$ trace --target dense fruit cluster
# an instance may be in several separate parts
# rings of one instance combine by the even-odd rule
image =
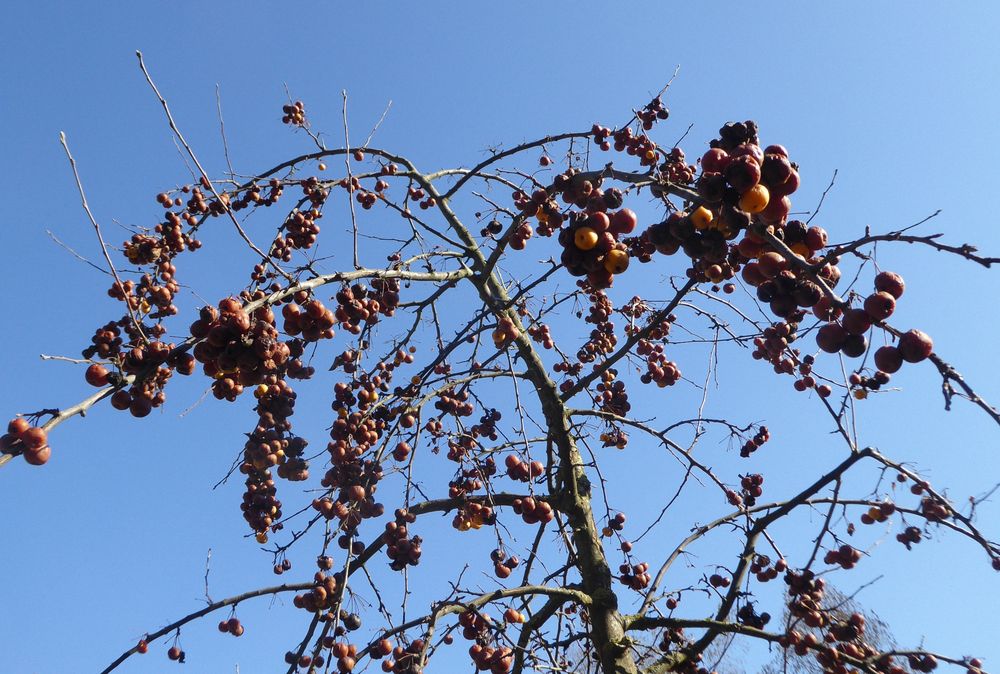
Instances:
[[[758,629],[763,629],[770,621],[771,616],[768,612],[757,613],[753,603],[749,602],[742,605],[737,611],[736,615],[737,621],[741,624]]]
[[[762,487],[764,480],[763,476],[759,474],[750,474],[741,477],[741,495],[744,503],[749,507],[753,507],[756,503],[756,499],[762,495]]]
[[[288,217],[283,226],[285,234],[278,233],[272,243],[269,254],[272,258],[286,262],[291,261],[293,250],[309,250],[316,242],[320,229],[316,222],[323,214],[320,210],[315,208],[305,211],[294,210]],[[264,270],[263,265],[257,265],[254,269],[257,279]],[[308,189],[308,183],[303,188]]]
[[[577,353],[577,359],[582,363],[591,363],[596,361],[598,357],[612,353],[618,343],[614,323],[610,320],[614,310],[612,302],[604,292],[597,291],[587,295],[590,306],[588,314],[584,320],[594,326],[589,335],[587,340],[580,348]]]
[[[536,524],[540,522],[548,523],[554,519],[554,511],[551,505],[546,501],[539,497],[528,497],[515,499],[512,504],[512,508],[514,512],[522,517],[523,521],[527,524]]]
[[[334,335],[333,327],[336,322],[335,314],[318,299],[310,299],[301,306],[294,302],[286,304],[282,307],[283,331],[290,336],[302,335],[303,339],[310,342],[322,339],[332,339]]]
[[[922,532],[918,527],[912,526],[908,526],[903,531],[896,535],[896,540],[906,546],[907,550],[912,549],[911,545],[920,543],[922,539]],[[994,562],[995,569],[997,566],[996,562]]]
[[[269,528],[279,526],[275,523],[281,516],[281,501],[276,498],[277,490],[269,469],[256,469],[251,464],[243,463],[240,468],[241,472],[246,474],[245,486],[246,490],[243,495],[241,506],[244,518],[256,534],[258,542],[263,543],[267,541],[266,533]]]
[[[490,558],[494,565],[494,572],[498,579],[503,579],[508,578],[515,568],[519,567],[520,561],[518,557],[513,555],[507,556],[502,549],[496,549],[491,552]]]
[[[218,630],[222,633],[228,633],[236,637],[241,637],[246,630],[237,617],[232,617],[227,620],[221,621],[218,625]]]
[[[338,306],[334,313],[336,319],[344,330],[356,335],[361,333],[363,326],[377,323],[380,315],[392,318],[399,303],[399,281],[395,279],[373,279],[370,287],[360,283],[349,286],[345,285],[336,295]]]
[[[750,570],[755,576],[758,582],[768,582],[777,578],[779,574],[787,571],[787,562],[783,559],[779,559],[772,565],[771,559],[768,556],[759,554],[754,557]]]
[[[651,340],[643,339],[637,343],[636,354],[645,359],[646,371],[640,377],[640,381],[645,384],[655,383],[660,388],[674,385],[681,379],[681,373],[677,364],[666,358],[664,344],[654,344]]]
[[[296,126],[304,126],[306,122],[303,101],[295,101],[294,103],[285,105],[282,108],[283,115],[282,120],[283,124],[288,124]]]
[[[403,570],[407,565],[416,566],[419,562],[422,552],[421,547],[422,539],[418,536],[408,537],[408,524],[415,522],[416,516],[404,510],[396,510],[394,521],[386,523],[383,536],[386,542],[386,553],[390,560],[390,568],[397,571]]]
[[[154,408],[162,406],[165,401],[164,389],[174,370],[171,364],[176,365],[179,372],[190,374],[194,369],[194,361],[188,354],[181,355],[173,353],[173,345],[166,345],[161,342],[153,342],[147,347],[139,346],[132,349],[117,361],[125,373],[133,376],[133,382],[129,389],[119,389],[112,395],[111,404],[116,409],[129,411],[134,417],[146,417]],[[98,370],[90,374],[95,381],[100,381],[102,373]]]
[[[492,674],[506,674],[510,669],[513,663],[513,650],[506,646],[497,647],[475,643],[469,649],[469,654],[478,671],[488,671]]]
[[[92,344],[81,352],[83,357],[89,359],[96,356],[102,359],[108,359],[119,354],[123,341],[121,337],[121,330],[118,324],[114,322],[110,322],[94,332],[94,336],[91,338]]]
[[[546,350],[554,348],[555,344],[550,332],[549,326],[543,324],[539,324],[529,328],[529,334],[534,342],[541,344]]]
[[[493,525],[497,519],[492,507],[485,504],[474,501],[467,501],[460,506],[452,522],[452,526],[456,529],[460,531],[478,530],[484,525]]]
[[[853,568],[861,558],[861,552],[849,545],[845,544],[836,549],[827,551],[824,560],[824,564],[836,564],[840,566],[845,570]]]
[[[603,447],[614,447],[621,450],[627,446],[629,438],[628,434],[623,431],[620,427],[610,422],[606,429],[600,434],[599,438]]]
[[[871,506],[866,512],[861,515],[860,520],[863,524],[870,525],[876,523],[884,522],[894,513],[896,509],[893,503],[887,501],[875,506]]]
[[[919,510],[922,516],[929,522],[940,522],[950,518],[953,514],[952,510],[947,504],[932,496],[926,496],[921,499]]]
[[[795,362],[792,358],[798,354],[797,350],[790,350],[789,345],[797,340],[798,336],[797,331],[799,326],[798,322],[780,321],[772,324],[763,330],[760,336],[756,337],[753,342],[755,348],[751,355],[756,360],[764,360],[773,365],[775,373],[793,374],[795,370]],[[808,366],[804,368],[800,367],[800,372],[806,375],[802,379],[814,385],[812,378],[806,379],[808,375]]]
[[[637,218],[634,212],[627,208],[609,213],[600,209],[589,213],[573,213],[569,220],[569,226],[561,230],[558,240],[563,249],[561,260],[568,272],[574,276],[585,276],[591,288],[597,290],[610,287],[616,274],[622,274],[627,270],[630,260],[627,247],[620,238],[631,233],[636,228]]]
[[[543,475],[544,471],[544,464],[540,461],[535,460],[531,461],[524,461],[516,454],[510,454],[505,459],[506,473],[511,479],[522,482],[529,482]]]
[[[314,584],[311,590],[294,596],[293,601],[294,606],[314,613],[327,609],[335,607],[339,600],[337,589],[340,584],[335,574],[330,576],[322,571],[317,571],[314,577]]]
[[[693,182],[696,171],[696,166],[687,163],[684,152],[679,148],[675,147],[671,151],[667,153],[662,164],[659,166],[661,179],[665,180],[669,183],[687,185]]]
[[[740,457],[747,458],[752,454],[770,439],[770,434],[767,427],[761,426],[757,431],[754,436],[745,442],[740,451]]]
[[[652,129],[656,121],[660,121],[668,119],[669,115],[669,110],[664,104],[660,96],[656,96],[639,111],[635,114],[642,123],[643,129],[647,131]]]
[[[825,592],[825,581],[821,578],[817,578],[812,570],[806,569],[800,572],[789,570],[785,575],[784,579],[788,587],[788,594],[791,598],[788,605],[791,615],[802,620],[809,627],[816,628],[825,626],[829,622],[828,614],[822,610],[822,603]]]
[[[202,308],[199,319],[191,325],[191,336],[201,340],[194,347],[193,356],[203,367],[205,374],[215,380],[212,389],[216,398],[234,401],[246,387],[261,384],[268,375],[281,373],[292,352],[289,345],[279,340],[274,315],[269,307],[264,306],[248,315],[240,301],[231,297],[219,302],[218,309],[208,306]]]
[[[504,315],[498,322],[497,326],[492,333],[492,339],[496,348],[501,348],[509,344],[515,340],[520,336],[520,332],[512,318]]]
[[[594,400],[602,410],[618,416],[626,416],[631,409],[631,404],[629,403],[624,381],[617,379],[617,371],[609,368],[602,373],[601,382],[597,386],[597,394]]]
[[[23,417],[17,417],[8,422],[7,433],[0,437],[0,452],[10,454],[21,452],[27,463],[33,465],[41,465],[47,462],[51,455],[51,449],[48,443],[47,433],[43,427],[33,426]]]
[[[618,580],[631,589],[636,591],[640,591],[648,587],[651,581],[651,577],[648,572],[649,568],[649,564],[645,562],[632,565],[626,564],[620,564]]]

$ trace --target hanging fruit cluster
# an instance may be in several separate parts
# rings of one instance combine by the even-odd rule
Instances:
[[[370,288],[363,284],[357,283],[349,286],[345,285],[336,295],[338,306],[335,312],[335,317],[343,329],[356,335],[361,333],[363,324],[373,324],[379,321],[379,315],[392,318],[400,301],[399,292],[400,287],[398,279],[373,279]]]
[[[395,513],[394,521],[387,522],[383,536],[386,542],[386,554],[391,559],[390,568],[397,571],[403,570],[407,566],[417,566],[422,553],[421,547],[422,539],[418,536],[408,537],[408,529],[407,525],[416,521],[416,516],[403,509],[398,509]]]
[[[491,552],[490,558],[494,565],[494,571],[497,578],[502,579],[508,578],[515,568],[519,566],[520,562],[519,558],[513,555],[507,556],[502,549],[496,549]]]
[[[633,565],[627,564],[622,564],[619,568],[619,572],[618,580],[631,589],[636,591],[640,591],[648,586],[651,581],[651,575],[648,573],[649,565],[645,562]]]
[[[541,476],[544,472],[544,464],[540,461],[535,460],[531,461],[524,461],[516,454],[510,454],[505,459],[505,465],[507,474],[511,479],[522,482],[529,482]]]
[[[761,426],[752,438],[745,442],[740,451],[740,457],[747,458],[770,439],[770,433],[766,426]]]
[[[311,590],[302,594],[295,595],[293,599],[293,606],[313,613],[335,607],[338,602],[337,588],[340,584],[336,575],[329,575],[319,570],[314,577],[314,584]]]
[[[551,505],[546,501],[536,497],[528,497],[515,499],[512,504],[512,508],[515,513],[521,516],[526,524],[536,524],[540,522],[548,523],[554,519],[554,511]]]

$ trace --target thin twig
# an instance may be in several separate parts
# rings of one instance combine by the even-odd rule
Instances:
[[[125,288],[120,278],[109,254],[99,226],[88,204],[82,182],[77,169],[76,163],[69,149],[65,133],[60,131],[60,142],[69,161],[78,189],[83,207],[96,233],[103,255],[116,282],[118,288],[122,291],[127,311],[138,334],[145,340],[146,336],[127,297],[124,296]]]
[[[218,115],[220,126],[220,132],[223,144],[224,154],[231,178],[236,176],[230,159],[227,137],[225,130],[225,126],[222,109],[220,86],[217,82],[216,87],[216,98]]]
[[[377,131],[385,119],[392,105],[392,101],[391,98],[388,102],[379,119],[376,123],[361,148],[365,150]]]
[[[58,245],[66,250],[76,258],[92,267],[103,274],[111,275],[111,272],[102,268],[98,265],[85,258],[58,238],[51,230],[46,230],[47,235]]]
[[[345,164],[347,176],[347,192],[351,215],[352,225],[353,247],[353,261],[356,269],[360,269],[358,242],[358,229],[356,211],[354,203],[354,193],[353,178],[350,164],[351,156],[347,110],[347,103],[348,99],[347,90],[342,90],[342,113],[345,142]]]

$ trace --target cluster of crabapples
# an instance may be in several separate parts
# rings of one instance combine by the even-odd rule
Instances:
[[[462,628],[462,636],[467,640],[476,642],[469,647],[469,654],[477,670],[490,672],[492,674],[506,674],[510,669],[513,663],[513,650],[505,646],[496,647],[489,645],[488,640],[492,625],[492,620],[485,614],[472,610],[467,610],[459,614],[459,624]],[[525,621],[523,616],[513,609],[507,609],[504,615],[505,622],[518,623]]]
[[[830,550],[825,554],[824,563],[829,564],[835,564],[841,566],[844,570],[853,568],[861,558],[861,552],[849,545],[845,544],[834,550]]]
[[[640,591],[648,587],[651,581],[651,577],[649,573],[649,565],[646,561],[636,564],[632,564],[624,563],[620,565],[618,579],[626,586],[635,591]]]
[[[749,474],[741,477],[741,498],[743,503],[749,507],[753,507],[756,503],[756,499],[762,495],[762,486],[765,478],[759,474]]]
[[[345,674],[354,670],[358,657],[358,647],[354,644],[338,641],[336,636],[328,635],[319,640],[319,644],[324,650],[328,651],[331,663],[336,662],[337,671]],[[289,651],[284,655],[286,664],[313,671],[317,670],[327,664],[327,659],[323,654],[319,653],[314,656],[307,654],[299,655],[293,651]],[[378,656],[387,655],[393,651],[392,644],[386,638],[373,645],[369,652],[373,655]],[[336,632],[338,636],[342,636],[349,621],[346,612],[341,611],[341,616],[344,620],[345,626],[338,626]],[[323,614],[326,621],[332,620],[332,614]]]
[[[505,579],[509,577],[515,568],[519,566],[520,562],[519,557],[512,555],[506,555],[503,550],[498,548],[491,552],[490,558],[494,565],[494,571],[497,578],[501,579]]]
[[[512,508],[515,513],[521,516],[523,520],[526,524],[548,523],[554,519],[555,513],[553,508],[547,501],[537,497],[528,496],[528,497],[514,499],[512,503]]]
[[[840,352],[850,357],[858,357],[867,351],[866,333],[875,325],[881,325],[895,310],[897,300],[902,296],[905,286],[903,280],[897,273],[883,271],[876,275],[874,282],[875,291],[866,297],[860,307],[839,308],[828,302],[814,304],[814,312],[819,319],[829,321],[816,332],[817,345],[824,351],[830,353]],[[900,335],[898,344],[880,347],[874,354],[875,366],[882,372],[889,374],[897,372],[904,362],[917,363],[929,357],[933,350],[933,343],[930,337],[921,331],[914,329]]]
[[[282,109],[283,114],[282,119],[282,123],[297,126],[303,126],[306,121],[303,101],[296,101],[293,103],[284,105]]]
[[[408,566],[416,566],[419,562],[422,552],[421,546],[422,540],[420,536],[408,537],[408,531],[407,524],[415,522],[416,516],[404,510],[397,510],[395,514],[395,520],[386,523],[383,537],[386,542],[386,553],[390,560],[390,567],[394,570],[402,570]]]
[[[831,674],[848,674],[855,669],[851,660],[868,662],[872,670],[886,674],[905,674],[909,671],[928,673],[936,669],[938,662],[933,655],[925,653],[905,653],[906,666],[895,661],[904,655],[880,655],[880,650],[866,639],[866,621],[863,615],[856,612],[849,615],[840,614],[823,606],[824,594],[824,581],[809,570],[799,572],[789,571],[784,575],[790,597],[789,610],[791,615],[813,631],[802,632],[794,628],[779,637],[778,644],[802,657],[811,652],[822,669]],[[982,661],[977,658],[967,658],[964,662],[968,674],[981,674]],[[846,561],[855,557],[854,552],[843,550],[834,555]]]
[[[23,417],[17,417],[8,422],[7,433],[0,437],[0,452],[7,453],[21,452],[27,462],[31,465],[42,465],[49,460],[51,453],[46,430],[38,426],[33,426]]]
[[[243,636],[245,629],[240,620],[234,616],[226,620],[221,621],[218,625],[218,630],[222,633],[227,633],[233,636],[238,637]]]
[[[623,193],[615,188],[602,189],[604,177],[600,172],[582,172],[572,167],[556,176],[550,186],[513,193],[514,204],[522,213],[512,234],[511,247],[521,250],[533,232],[546,237],[558,234],[563,267],[573,276],[583,277],[582,286],[597,294],[628,268],[631,258],[650,263],[653,253],[672,255],[682,250],[693,262],[687,276],[696,281],[720,284],[739,275],[780,320],[755,341],[754,357],[770,361],[778,373],[797,374],[796,390],[815,390],[824,398],[832,393],[831,387],[816,381],[794,343],[799,325],[809,310],[824,323],[815,333],[820,350],[856,358],[868,350],[867,332],[874,326],[884,326],[903,290],[903,280],[891,271],[877,274],[874,291],[855,307],[833,294],[841,275],[837,254],[821,252],[827,247],[827,231],[789,218],[792,196],[800,185],[798,168],[782,145],[761,145],[756,124],[750,121],[725,124],[700,160],[700,174],[684,162],[682,152],[663,152],[642,132],[636,134],[628,127],[614,131],[596,124],[592,130],[593,141],[603,148],[639,156],[645,166],[655,166],[653,193],[665,194],[673,186],[687,186],[688,209],[674,212],[635,236],[637,216],[623,205]],[[876,354],[876,365],[882,374],[866,380],[865,390],[879,387],[905,362],[917,362],[929,356],[933,343],[924,333],[915,329],[900,336],[898,345],[881,347]],[[673,383],[676,367],[664,359],[664,363],[651,362],[650,378],[662,385]],[[654,101],[638,116],[644,131],[667,111]],[[602,331],[592,346],[598,354],[613,346],[613,336]],[[498,346],[517,336],[499,325],[493,336]],[[665,371],[662,383],[652,371]],[[736,286],[725,282],[724,289],[730,293]],[[534,231],[527,220],[538,219]],[[571,208],[562,210],[560,199]],[[499,234],[498,226],[487,232]]]
[[[767,427],[761,426],[750,439],[745,442],[741,448],[740,455],[743,458],[747,458],[766,443],[770,440],[770,434]]]
[[[541,476],[544,472],[544,464],[540,461],[535,460],[531,461],[524,461],[516,454],[510,454],[505,459],[505,465],[507,474],[512,480],[523,482],[528,482]]]
[[[626,245],[618,239],[633,232],[637,225],[637,216],[631,209],[624,208],[610,213],[598,210],[588,214],[574,214],[570,217],[569,226],[561,231],[558,240],[563,249],[561,260],[569,273],[575,276],[586,276],[591,286],[596,289],[610,287],[615,275],[624,273],[628,268],[630,260]]]

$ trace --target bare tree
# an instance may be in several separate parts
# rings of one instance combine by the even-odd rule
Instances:
[[[825,585],[825,573],[854,568],[863,554],[844,535],[858,523],[897,522],[899,543],[911,548],[933,529],[964,540],[1000,570],[1000,548],[974,522],[974,502],[962,508],[888,451],[866,445],[854,417],[854,403],[885,388],[896,370],[918,362],[939,372],[947,405],[964,398],[1000,423],[1000,416],[938,352],[927,334],[891,322],[905,285],[900,275],[875,269],[872,246],[899,242],[928,247],[989,267],[998,260],[911,228],[831,245],[823,228],[788,216],[799,181],[798,166],[781,145],[763,143],[754,121],[725,124],[697,163],[650,135],[667,114],[665,90],[611,128],[598,125],[495,150],[473,167],[427,171],[407,156],[349,137],[344,96],[344,145],[330,148],[313,129],[302,101],[284,106],[283,121],[315,142],[316,149],[245,178],[208,176],[139,56],[140,65],[196,175],[193,182],[157,194],[164,218],[123,243],[121,263],[91,214],[73,156],[79,194],[99,240],[122,313],[96,329],[82,355],[86,381],[98,389],[79,403],[16,417],[3,438],[0,465],[19,455],[34,466],[48,461],[54,428],[102,403],[141,418],[162,405],[174,376],[205,376],[217,400],[256,399],[232,472],[246,482],[241,513],[257,542],[273,553],[273,573],[294,576],[290,553],[310,544],[318,565],[291,580],[215,601],[147,635],[112,661],[106,672],[164,640],[172,660],[184,660],[180,630],[204,615],[221,616],[220,631],[241,635],[235,608],[258,597],[291,594],[304,622],[302,638],[284,654],[288,672],[350,671],[370,660],[395,673],[424,671],[444,646],[465,639],[475,668],[488,671],[702,672],[724,657],[733,640],[758,640],[813,659],[824,672],[928,672],[941,660],[976,673],[979,661],[898,648]],[[727,439],[748,465],[771,436],[766,427],[736,418],[708,418],[701,405],[644,419],[632,413],[635,391],[668,399],[687,365],[676,355],[683,343],[702,344],[711,354],[709,373],[742,352],[761,362],[763,386],[794,385],[843,442],[840,456],[817,459],[815,475],[771,475],[791,496],[768,500],[761,473],[722,471],[701,438]],[[642,516],[655,531],[683,493],[726,509],[662,550],[641,532],[625,537],[626,516],[611,505],[605,457],[640,443],[661,449],[662,470],[679,476],[679,490],[659,494]],[[420,578],[423,522],[443,512],[452,516],[453,537],[492,537],[490,556],[462,555],[450,590],[424,606],[408,606],[408,584]],[[176,303],[186,257],[213,254],[248,258],[249,282],[185,319]],[[333,393],[329,443],[317,448],[293,430],[297,380],[310,379],[326,356]],[[804,513],[820,513],[805,554],[784,557],[779,525]],[[689,550],[715,534],[739,546],[735,558],[692,560]],[[349,230],[319,232],[327,205],[345,199],[352,205]],[[208,226],[233,229],[233,250],[203,251],[199,235]],[[658,264],[669,278],[654,290],[630,283],[629,269]],[[778,578],[786,584],[784,622],[768,616],[766,590]],[[654,199],[663,215],[642,227],[628,203]],[[316,258],[316,241],[328,239],[350,255]],[[262,221],[276,226],[274,237],[258,242]],[[189,337],[169,343],[179,324]]]

